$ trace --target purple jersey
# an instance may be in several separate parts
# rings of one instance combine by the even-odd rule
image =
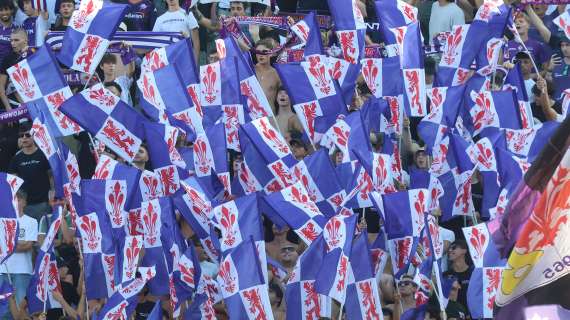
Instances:
[[[540,64],[547,62],[550,58],[544,44],[533,39],[529,38],[525,43],[525,44],[533,58],[538,67],[540,68]],[[511,61],[513,60],[518,52],[524,52],[523,45],[513,40],[512,40],[507,43],[507,47],[505,51],[505,58]]]
[[[16,28],[12,23],[9,27],[5,27],[2,25],[0,25],[0,64],[5,58],[5,57],[9,55],[12,49],[11,46],[10,38],[12,31]]]
[[[552,81],[555,86],[555,90],[554,97],[557,101],[561,98],[562,92],[570,87],[570,65],[563,63],[561,65],[555,66],[552,72]]]
[[[36,47],[36,24],[38,17],[29,17],[22,23],[21,28],[22,28],[27,32],[28,38],[28,45],[32,47]]]
[[[153,27],[154,23],[156,19],[156,10],[152,2],[148,0],[143,0],[135,4],[130,3],[123,21],[126,25],[128,31],[151,31]]]

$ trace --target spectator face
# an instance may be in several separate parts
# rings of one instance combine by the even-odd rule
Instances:
[[[147,151],[145,147],[140,147],[138,151],[133,160],[133,162],[144,163],[148,162],[149,156]]]
[[[65,19],[70,19],[75,8],[74,4],[66,2],[60,5],[60,15]]]
[[[212,53],[208,55],[208,63],[214,63],[218,61],[219,61],[219,57],[217,53],[217,52],[213,53]]]
[[[292,264],[296,263],[298,256],[297,249],[297,245],[296,245],[292,243],[286,243],[281,246],[280,251],[280,258],[282,263],[287,264]]]
[[[418,152],[416,155],[416,166],[421,169],[427,169],[428,167],[428,158],[425,152]]]
[[[104,74],[108,76],[114,76],[116,69],[116,64],[106,62],[108,63],[103,63],[101,66],[101,68]]]
[[[234,159],[233,166],[233,171],[236,173],[240,170],[241,166],[241,165],[243,162],[243,158],[242,156],[238,156]]]
[[[290,105],[290,99],[287,92],[284,90],[279,90],[277,94],[277,102],[278,106],[282,106],[289,107]]]
[[[34,145],[34,141],[33,140],[30,132],[26,132],[24,133],[20,133],[18,143],[21,148],[28,148],[33,146]]]
[[[260,53],[256,54],[258,64],[265,65],[269,64],[270,62],[270,55],[264,54],[258,54]],[[266,51],[270,49],[263,45],[258,45],[256,48],[256,50],[261,51]]]
[[[570,42],[563,41],[560,46],[561,48],[562,55],[566,58],[570,58]]]
[[[11,45],[14,52],[21,53],[27,46],[28,45],[27,40],[27,35],[23,32],[19,32],[11,34]]]
[[[403,277],[401,281],[398,283],[398,287],[401,295],[402,297],[409,296],[413,296],[417,289],[417,286],[410,277]]]
[[[23,7],[24,13],[28,16],[34,16],[36,15],[36,11],[35,10],[32,6],[32,5],[31,1],[27,1],[23,2]]]
[[[452,244],[449,248],[448,253],[448,257],[450,261],[459,261],[460,259],[464,259],[467,252],[467,250],[461,247],[456,244]]]
[[[528,32],[529,26],[528,22],[525,17],[521,15],[515,19],[515,23],[517,30],[521,35],[529,33]]]
[[[167,4],[169,8],[176,8],[180,5],[179,4],[178,0],[167,0]]]
[[[300,161],[301,160],[307,155],[307,152],[303,146],[295,144],[296,145],[292,146],[292,151],[295,158],[296,159]]]
[[[521,71],[524,76],[528,75],[532,73],[533,66],[531,60],[527,58],[523,58],[525,59],[520,59],[521,65]]]
[[[239,2],[232,2],[230,5],[230,12],[231,16],[237,17],[238,16],[245,16],[245,8],[243,3]]]
[[[9,23],[12,21],[13,11],[12,9],[8,8],[0,8],[0,19],[2,23]]]

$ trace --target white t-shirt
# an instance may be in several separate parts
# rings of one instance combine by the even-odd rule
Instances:
[[[192,29],[198,28],[198,24],[195,18],[192,13],[186,14],[183,9],[178,9],[180,10],[174,12],[168,11],[163,14],[156,19],[155,24],[152,31],[157,32],[180,32],[184,33],[189,36]]]
[[[534,95],[532,92],[532,90],[535,85],[535,81],[532,79],[526,79],[528,80],[524,80],[525,89],[526,89],[530,104],[534,102]]]
[[[435,1],[432,6],[432,9],[429,24],[429,38],[430,43],[433,42],[433,38],[439,33],[444,32],[451,31],[454,25],[460,25],[465,24],[465,20],[463,11],[453,2],[449,3],[444,6],[440,6],[439,2]]]
[[[114,81],[121,87],[121,100],[126,103],[127,103],[132,106],[133,106],[132,100],[130,94],[130,90],[129,90],[133,82],[132,78],[125,75],[117,77]]]
[[[0,273],[23,274],[33,274],[32,250],[25,252],[14,252],[4,263],[0,265]],[[18,218],[19,226],[19,230],[18,241],[37,241],[38,231],[38,225],[37,220],[26,215],[23,215]]]

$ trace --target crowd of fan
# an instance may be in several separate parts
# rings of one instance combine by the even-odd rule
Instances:
[[[35,253],[43,241],[49,224],[51,207],[62,200],[53,199],[53,183],[48,162],[31,138],[29,122],[0,124],[0,171],[16,174],[25,181],[18,195],[20,229],[16,253],[0,266],[0,281],[10,281],[16,292],[4,317],[19,319],[43,317],[39,314],[27,315],[25,305],[26,289],[31,278]],[[570,88],[570,41],[551,21],[565,11],[565,6],[532,5],[516,15],[515,26],[528,51],[512,39],[504,49],[503,66],[507,69],[520,62],[535,121],[559,120],[564,89]],[[219,35],[221,16],[274,15],[278,9],[282,12],[306,12],[312,8],[327,15],[327,6],[325,0],[278,0],[270,6],[229,0],[191,6],[190,0],[182,3],[178,0],[128,0],[129,9],[120,27],[125,31],[161,31],[180,32],[186,37],[191,37],[197,61],[201,64],[215,62],[217,58],[214,41]],[[0,110],[7,111],[17,106],[19,98],[10,85],[6,69],[32,53],[47,31],[65,31],[77,4],[72,0],[58,0],[55,12],[38,12],[31,6],[31,0],[19,0],[17,4],[9,0],[0,0]],[[275,122],[290,143],[295,157],[300,160],[314,150],[302,140],[302,126],[293,111],[289,97],[272,65],[276,57],[259,53],[272,49],[284,41],[286,35],[283,31],[253,25],[241,27],[243,32],[259,52],[252,55],[256,74],[274,110]],[[58,258],[58,265],[63,291],[53,296],[62,304],[63,309],[51,309],[47,314],[47,319],[59,319],[64,313],[69,317],[85,317],[85,288],[82,284],[82,261],[74,241],[74,230],[67,214],[55,245]],[[448,319],[469,319],[466,293],[473,268],[461,228],[472,222],[459,218],[444,223],[440,226],[446,254],[445,275],[456,277],[447,311]],[[470,23],[482,0],[432,1],[410,0],[416,7],[426,43],[440,32],[450,31],[453,25]],[[132,86],[144,52],[137,52],[139,57],[125,67],[114,53],[105,55],[98,69],[98,79],[115,94],[138,110],[136,86]],[[389,264],[378,281],[385,319],[399,319],[400,312],[415,307],[414,292],[419,288],[412,278],[404,278],[396,286],[391,275]],[[266,220],[266,253],[291,272],[300,254],[307,248],[291,230],[279,230]],[[428,170],[431,158],[424,150],[416,130],[419,119],[406,119],[404,125],[402,157],[405,171]],[[82,178],[91,178],[95,165],[88,136],[81,134],[64,140],[77,155]],[[284,284],[273,278],[269,285],[271,302],[276,319],[284,319]],[[140,296],[135,319],[145,319],[156,300],[169,298],[149,296],[145,290]],[[215,278],[217,266],[209,260],[201,249],[199,241],[193,241],[199,253],[203,272]],[[373,237],[378,232],[381,222],[376,214],[368,214],[360,221]],[[367,21],[375,22],[374,0],[360,0],[359,5]],[[132,164],[140,169],[151,168],[147,150],[142,146]],[[361,80],[351,107],[357,108],[371,95]],[[481,205],[482,187],[476,176],[473,180],[473,199],[477,212]],[[426,83],[431,87],[437,59],[426,58]],[[378,31],[368,29],[367,44],[380,43],[382,38]],[[192,229],[180,218],[180,227],[187,239],[194,239]],[[428,308],[430,319],[439,319],[440,313],[436,301]],[[237,172],[242,157],[238,154],[232,156],[232,173]],[[89,301],[91,313],[101,307],[102,301]],[[402,190],[410,183],[409,178],[397,187]],[[220,306],[218,317],[224,319],[224,311]],[[164,307],[168,315],[168,303],[163,303]],[[241,43],[243,50],[252,49]],[[110,150],[104,150],[110,155],[117,158]]]

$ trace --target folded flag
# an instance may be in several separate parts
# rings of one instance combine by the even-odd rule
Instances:
[[[107,3],[100,0],[82,0],[78,9],[74,11],[63,39],[62,47],[58,56],[59,61],[72,69],[90,74],[93,74],[101,59],[106,52],[112,38],[127,10],[128,6],[124,4]]]
[[[87,89],[65,101],[60,107],[61,111],[75,121],[96,138],[102,142],[119,156],[129,162],[133,160],[135,155],[138,151],[144,138],[144,133],[141,125],[144,121],[142,117],[131,107],[122,101],[110,91],[103,87],[103,84],[99,84]]]
[[[354,160],[358,160],[357,151],[364,154],[371,151],[372,149],[370,142],[369,134],[366,130],[365,124],[362,118],[362,114],[359,110],[351,113],[346,117],[337,119],[336,123],[329,128],[323,137],[320,143],[324,147],[329,149],[338,148],[342,154],[342,163],[346,163]]]
[[[393,181],[391,168],[392,166],[391,162],[392,160],[390,155],[382,154],[383,153],[370,152],[367,154],[361,156],[359,151],[355,152],[358,156],[360,162],[368,175],[371,177],[374,190],[382,194],[396,192],[396,189]]]
[[[568,10],[561,14],[553,20],[553,23],[559,27],[563,31],[567,38],[570,34],[570,13]]]
[[[288,271],[277,261],[271,258],[272,257],[267,257],[267,266],[273,277],[277,279],[282,282],[286,280],[288,275]]]
[[[125,208],[128,212],[132,209],[140,208],[140,203],[142,200],[142,192],[139,184],[146,186],[145,190],[152,190],[152,183],[149,178],[145,175],[144,179],[141,171],[136,168],[122,164],[106,155],[101,155],[94,172],[93,179],[114,180],[120,180],[125,181],[127,194],[125,201]],[[154,192],[150,192],[151,195]]]
[[[257,250],[255,245],[251,239],[247,239],[233,249],[222,261],[218,273],[218,280],[227,310],[228,314],[231,318],[242,319],[273,319],[268,293],[267,284],[265,284],[262,270],[260,262],[257,256]]]
[[[429,202],[431,199],[427,189],[415,189],[411,190],[380,195],[374,192],[370,194],[376,208],[382,213],[385,223],[385,228],[388,239],[401,238],[407,236],[419,237],[425,225],[424,217],[430,205]]]

